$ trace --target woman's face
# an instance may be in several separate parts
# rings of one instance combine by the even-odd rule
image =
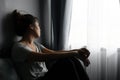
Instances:
[[[35,21],[35,23],[33,27],[33,31],[35,31],[33,33],[36,38],[40,37],[40,29],[39,22],[37,21]]]

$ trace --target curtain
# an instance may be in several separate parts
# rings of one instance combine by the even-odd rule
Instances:
[[[46,47],[50,49],[56,50],[67,49],[68,49],[68,42],[67,42],[69,37],[70,23],[71,14],[72,6],[72,0],[40,0],[40,20],[41,34],[41,38],[37,40],[39,41]],[[49,68],[50,68],[54,62],[55,61],[48,61],[46,62],[48,67]]]
[[[67,48],[67,42],[69,34],[69,27],[70,29],[69,25],[71,16],[72,5],[71,7],[72,3],[72,0],[40,0],[40,16],[41,32],[41,40],[42,44],[43,44],[47,47],[55,50],[59,50]]]
[[[86,69],[88,74],[90,78],[90,80],[120,80],[119,73],[120,75],[120,68],[119,70],[120,64],[120,40],[119,36],[120,32],[120,7],[119,0],[73,0],[72,14],[71,23],[70,33],[69,40],[69,45],[70,49],[79,48],[86,46],[89,50],[90,50],[91,54],[89,58],[91,62],[90,66],[87,68]]]

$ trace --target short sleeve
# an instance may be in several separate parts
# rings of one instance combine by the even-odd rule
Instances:
[[[23,62],[27,59],[28,55],[29,53],[30,55],[31,50],[21,44],[15,44],[12,49],[12,57],[13,61],[18,62]]]
[[[41,43],[40,45],[40,49],[42,50],[46,47],[45,46],[44,47]]]
[[[37,42],[35,42],[36,45],[40,51],[41,51],[46,48],[46,47],[41,44]]]

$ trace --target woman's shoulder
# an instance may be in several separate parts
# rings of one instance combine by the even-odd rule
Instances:
[[[19,50],[31,50],[29,47],[20,42],[15,42],[12,48],[13,51],[16,50],[14,51]]]
[[[20,42],[15,42],[13,45],[13,47],[17,48],[18,47],[24,47],[24,45]]]
[[[22,45],[18,42],[15,42],[13,45],[13,47],[21,46]]]
[[[25,47],[22,43],[18,42],[15,42],[13,46],[11,52],[12,50],[12,54],[11,54],[13,61],[17,62],[16,61],[18,62],[19,60],[20,62],[23,61],[21,62],[25,61],[26,57],[27,59],[28,54],[30,54],[32,50],[26,46]]]

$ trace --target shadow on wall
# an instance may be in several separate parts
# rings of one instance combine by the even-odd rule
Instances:
[[[0,57],[5,58],[9,58],[10,56],[12,46],[15,40],[16,36],[14,32],[14,26],[13,22],[12,13],[10,13],[8,14],[2,18],[2,29],[3,41],[1,45],[2,45],[2,48],[0,50]]]
[[[1,45],[0,43],[1,48],[0,49],[0,80],[19,80],[19,78],[17,74],[11,59],[11,49],[13,44],[16,40],[16,38],[15,40],[16,36],[14,32],[15,32],[14,29],[14,25],[12,15],[13,17],[12,13],[10,13],[4,16],[3,17],[1,21],[2,21],[2,26],[1,27],[2,31],[1,29],[2,33],[2,40],[3,40]]]

